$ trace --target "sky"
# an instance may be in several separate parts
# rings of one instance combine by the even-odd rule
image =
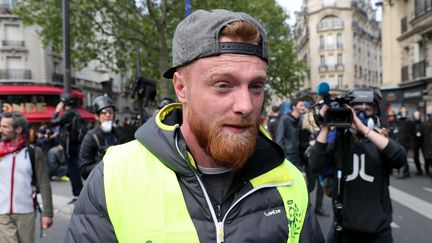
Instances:
[[[294,13],[295,11],[299,11],[301,8],[302,0],[276,0],[287,12],[289,14],[290,18],[288,21],[289,25],[293,25],[295,22]],[[377,15],[378,19],[381,20],[380,8],[379,10],[378,8]],[[376,8],[375,6],[375,2],[379,1],[377,0],[370,0],[372,4],[373,7]]]

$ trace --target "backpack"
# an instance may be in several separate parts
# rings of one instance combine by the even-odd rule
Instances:
[[[69,140],[70,143],[78,143],[82,141],[85,134],[84,124],[80,115],[77,111],[74,111],[74,116],[72,120],[67,129]]]

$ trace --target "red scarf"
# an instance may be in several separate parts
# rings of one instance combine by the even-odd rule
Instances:
[[[24,147],[25,147],[27,140],[25,136],[22,136],[19,141],[1,142],[0,143],[0,158],[1,158],[5,155],[12,153],[21,149]]]

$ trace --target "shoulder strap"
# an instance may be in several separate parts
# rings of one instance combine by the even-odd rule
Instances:
[[[94,139],[98,147],[98,149],[101,149],[101,146],[98,138],[94,132],[92,135],[92,136]]]
[[[37,181],[37,176],[35,170],[35,149],[36,149],[34,144],[28,144],[27,149],[29,150],[27,150],[29,154],[32,170],[32,185],[36,186],[38,192]]]

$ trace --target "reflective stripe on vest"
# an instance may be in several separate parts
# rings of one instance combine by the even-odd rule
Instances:
[[[291,163],[289,161],[285,160],[283,164],[266,173],[251,180],[251,182],[254,188],[269,184],[278,185],[277,188],[280,195],[283,201],[286,214],[288,221],[288,230],[289,234],[287,243],[295,243],[299,242],[300,236],[307,210],[308,204],[308,192],[304,178],[300,171]]]
[[[199,242],[197,232],[189,215],[176,174],[162,163],[140,143],[136,140],[122,145],[110,147],[104,157],[104,181],[107,210],[117,238],[120,243],[173,242]]]

